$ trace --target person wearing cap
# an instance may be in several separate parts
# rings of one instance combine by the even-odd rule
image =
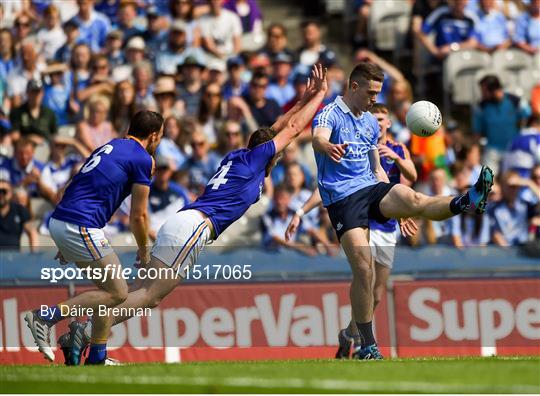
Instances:
[[[158,155],[156,159],[155,174],[150,188],[149,201],[149,209],[150,227],[149,234],[152,239],[156,238],[157,232],[169,217],[177,212],[187,204],[191,203],[190,194],[184,187],[171,181],[173,174],[173,170],[168,158]]]
[[[244,81],[243,77],[245,70],[245,64],[243,58],[240,56],[236,56],[228,59],[227,63],[228,79],[224,84],[222,90],[224,99],[227,100],[234,96],[242,96],[248,88],[248,83]]]
[[[78,25],[75,21],[71,19],[64,23],[62,26],[65,37],[65,43],[55,52],[54,56],[54,60],[65,63],[70,63],[72,55],[72,51],[76,44],[81,41],[79,39],[80,33]]]
[[[178,117],[183,115],[184,111],[183,103],[179,101],[176,101],[176,87],[174,78],[169,76],[162,76],[157,79],[154,85],[153,94],[157,104],[157,111],[165,118],[172,116]]]
[[[10,115],[10,119],[12,126],[12,136],[15,141],[19,136],[28,137],[37,144],[42,143],[44,139],[49,140],[53,135],[57,133],[57,121],[56,116],[52,110],[43,104],[43,81],[36,79],[31,79],[27,85],[27,101],[12,111]]]
[[[38,245],[38,237],[37,232],[31,221],[31,216],[27,208],[17,203],[13,202],[13,189],[11,184],[4,177],[0,177],[0,184],[0,250],[20,250],[21,233],[25,232],[28,235],[31,251],[34,251]]]
[[[125,47],[124,54],[125,52],[126,63],[118,66],[113,70],[112,77],[115,82],[119,82],[131,78],[133,70],[133,66],[137,63],[143,61],[145,58],[145,50],[146,48],[144,40],[139,36],[133,36],[127,43]]]
[[[120,30],[113,30],[108,33],[105,44],[104,53],[107,56],[109,63],[113,69],[126,63],[123,51],[122,52],[123,35]]]
[[[207,0],[210,7],[210,12],[202,17],[200,21],[204,48],[212,55],[221,58],[227,58],[231,56],[236,55],[241,51],[241,43],[242,27],[240,19],[234,12],[223,8],[223,0]]]
[[[273,59],[272,65],[273,71],[272,76],[272,80],[267,89],[266,93],[267,97],[273,99],[282,107],[290,101],[295,95],[295,91],[293,86],[290,82],[290,76],[292,69],[293,60],[291,56],[285,53],[278,53]]]
[[[156,72],[162,74],[173,75],[176,73],[178,65],[182,64],[186,56],[185,53],[187,46],[186,34],[187,26],[183,21],[177,20],[172,23],[169,31],[167,41],[167,46],[157,54],[155,61],[155,66],[154,68]]]
[[[205,67],[205,66],[196,56],[188,56],[179,67],[179,71],[181,75],[181,83],[178,84],[178,96],[184,103],[187,115],[194,115],[198,114],[203,91],[202,73]]]
[[[66,84],[70,81],[65,78],[65,73],[68,69],[66,64],[57,62],[51,62],[43,72],[44,76],[48,76],[49,83],[45,85],[43,102],[45,106],[51,109],[56,115],[57,122],[58,126],[63,126],[69,124],[73,121],[70,116],[70,111],[68,110],[70,101],[71,87]]]
[[[134,22],[136,21],[137,15],[137,2],[133,0],[120,0],[117,12],[117,19],[116,23],[114,27],[119,30],[123,31],[124,45],[128,43],[130,39],[136,36],[140,36],[143,34],[143,30],[136,26]]]
[[[44,27],[37,32],[37,41],[40,48],[41,48],[40,53],[45,59],[52,59],[57,51],[66,41],[66,37],[61,25],[59,9],[54,5],[50,4],[45,10],[43,15],[44,19]]]
[[[223,86],[224,82],[226,68],[226,64],[223,60],[216,58],[211,58],[207,64],[208,75],[207,76],[207,84],[213,84],[213,83],[217,84],[221,87]]]
[[[160,15],[157,6],[151,6],[146,11],[147,23],[146,30],[143,32],[142,37],[146,43],[147,51],[147,57],[152,61],[154,61],[157,55],[167,44],[166,37],[166,33],[163,29],[163,19]]]

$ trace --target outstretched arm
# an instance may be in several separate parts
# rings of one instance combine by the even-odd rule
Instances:
[[[295,233],[298,228],[300,224],[301,218],[305,213],[307,213],[319,205],[322,201],[318,187],[313,192],[309,198],[300,209],[298,209],[288,225],[285,235],[287,241],[289,241],[291,236]]]
[[[278,124],[279,129],[275,129],[278,134],[273,138],[276,149],[276,153],[281,151],[304,130],[307,124],[311,121],[318,109],[324,98],[328,88],[326,76],[326,70],[319,64],[314,66],[312,72],[305,96],[300,102],[306,101],[297,112],[290,116],[286,113],[285,117],[289,119],[283,127]]]

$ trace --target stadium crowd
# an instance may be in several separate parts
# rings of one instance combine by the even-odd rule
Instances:
[[[227,152],[244,147],[250,133],[260,126],[270,125],[294,104],[305,90],[310,67],[318,61],[328,68],[329,90],[325,105],[343,92],[347,75],[337,54],[328,47],[320,24],[312,19],[301,22],[301,42],[289,42],[285,25],[265,20],[257,0],[117,0],[111,1],[85,0],[19,1],[0,3],[0,247],[19,248],[22,232],[28,233],[29,245],[37,250],[47,234],[48,219],[66,184],[91,152],[113,138],[123,137],[133,113],[144,108],[160,112],[165,117],[164,136],[156,154],[156,167],[149,200],[152,238],[168,216],[201,194]],[[471,123],[456,122],[446,113],[442,129],[430,138],[417,138],[406,128],[405,115],[412,102],[427,96],[412,89],[412,74],[368,48],[367,18],[375,0],[355,1],[358,23],[353,36],[354,60],[377,63],[385,73],[385,81],[379,101],[387,105],[392,122],[391,137],[409,148],[420,178],[414,187],[431,195],[449,195],[455,190],[463,192],[477,178],[481,163],[488,162],[499,175],[486,216],[462,215],[445,222],[422,222],[417,237],[400,242],[409,245],[448,244],[459,247],[492,245],[517,246],[540,237],[540,84],[522,98],[508,93],[497,75],[487,74],[480,82],[481,100],[475,105]],[[409,45],[424,48],[431,54],[428,64],[414,64],[412,70],[423,69],[422,77],[427,95],[439,104],[440,66],[449,53],[472,47],[489,53],[514,46],[532,56],[540,52],[540,0],[413,0]],[[338,243],[324,207],[307,214],[293,243],[283,237],[293,213],[309,198],[317,179],[309,127],[295,143],[289,146],[265,185],[263,202],[220,239],[224,245],[258,244],[274,250],[293,249],[309,255],[338,253]],[[110,239],[129,231],[127,201],[105,229]]]

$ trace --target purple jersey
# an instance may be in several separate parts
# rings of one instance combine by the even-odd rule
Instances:
[[[150,185],[152,166],[152,158],[140,143],[133,139],[114,139],[95,150],[72,180],[66,189],[62,199],[52,214],[53,218],[77,225],[92,228],[103,228],[123,201],[131,192],[133,184]]]
[[[395,162],[389,158],[385,157],[381,157],[380,160],[383,168],[388,176],[389,181],[392,183],[399,183],[401,175],[400,169]],[[375,221],[371,220],[369,224],[370,229],[374,229],[379,230],[385,232],[395,232],[397,224],[397,219],[391,219],[384,223],[379,223]],[[402,158],[405,159],[405,155],[403,147],[401,144],[388,141],[385,142],[386,146],[388,147]]]
[[[251,149],[240,149],[227,154],[221,162],[219,169],[208,183],[203,194],[194,202],[182,208],[181,210],[196,209],[207,215],[213,224],[216,238],[228,227],[243,215],[252,204],[258,201],[262,194],[265,175],[265,168],[276,153],[275,145],[272,140]]]

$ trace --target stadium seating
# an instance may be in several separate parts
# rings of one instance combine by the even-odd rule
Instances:
[[[486,53],[474,50],[461,50],[450,54],[445,61],[443,65],[443,83],[445,94],[445,112],[448,112],[450,105],[450,101],[455,104],[461,105],[466,104],[472,104],[475,97],[474,93],[475,79],[476,73],[481,70],[487,68],[491,65],[491,57]]]
[[[510,92],[520,96],[524,95],[527,91],[530,92],[527,81],[531,81],[530,76],[533,70],[532,68],[533,60],[528,54],[518,49],[509,49],[502,51],[496,51],[492,56],[492,65],[505,82],[504,87]]]
[[[390,51],[396,49],[397,45],[406,34],[409,26],[411,7],[408,1],[396,0],[379,0],[374,2],[371,7],[368,23],[368,32],[370,45],[375,49],[385,51]]]

